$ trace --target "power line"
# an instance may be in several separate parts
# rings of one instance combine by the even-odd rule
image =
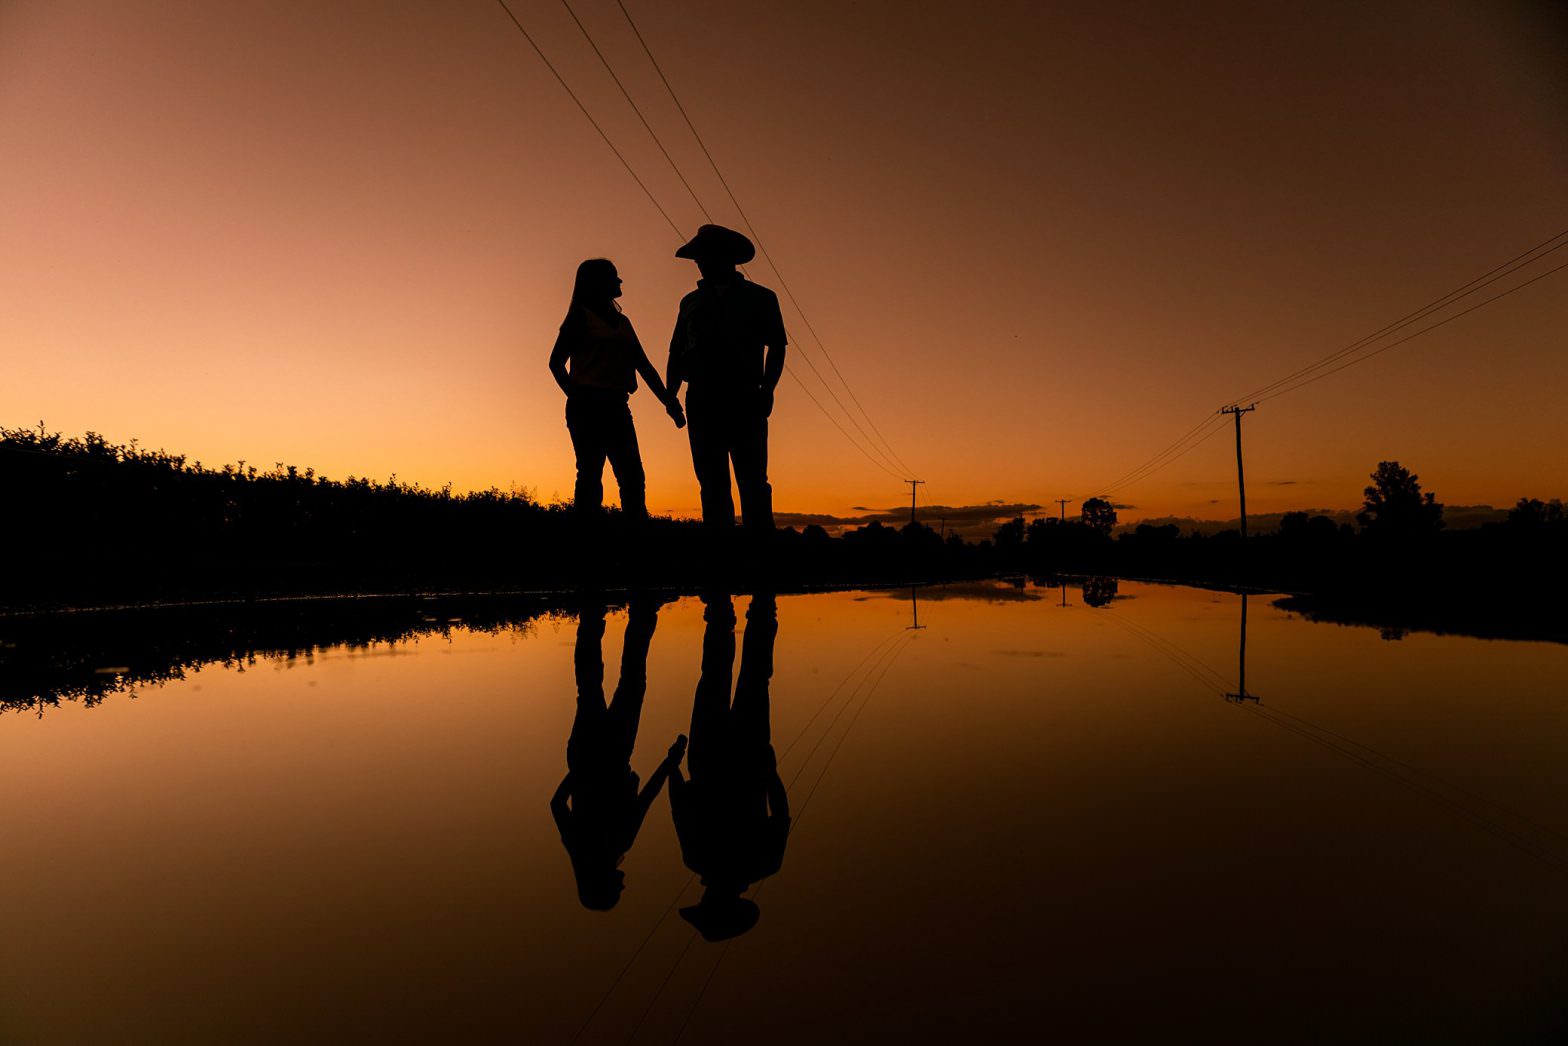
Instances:
[[[774,273],[782,289],[835,374],[893,462],[908,475],[914,472],[895,452],[858,399],[797,299],[717,163],[636,23],[622,0],[617,0],[618,6],[706,159],[765,260]]]
[[[1270,383],[1231,400],[1232,404],[1247,400],[1257,400],[1277,387],[1286,384],[1334,362],[1445,307],[1486,287],[1568,245],[1568,230],[1564,230],[1392,323],[1359,339],[1319,360]],[[1548,246],[1559,240],[1563,242]]]
[[[611,150],[651,203],[679,238],[683,235],[679,227],[671,218],[648,187],[637,174],[625,157],[614,144],[561,74],[546,56],[535,40],[513,13],[505,0],[496,0],[505,13],[579,109]]]
[[[1354,365],[1370,359],[1514,293],[1568,267],[1568,262],[1564,262],[1515,286],[1472,305],[1461,311],[1366,354],[1350,359],[1327,371],[1323,371],[1296,383],[1259,398],[1259,402],[1289,393]]]
[[[684,239],[684,234],[678,225],[674,222],[645,182],[641,179],[625,156],[615,145],[608,135],[554,65],[549,60],[534,38],[516,17],[504,0],[497,0],[513,24],[528,42],[535,52],[586,118],[598,133],[661,216],[676,234],[678,238]],[[611,75],[643,122],[645,127],[653,137],[676,173],[693,197],[706,218],[708,213],[675,162],[635,104],[631,99],[623,84],[615,74],[605,57],[594,42],[584,26],[573,13],[572,17]],[[898,472],[884,464],[854,438],[810,391],[792,369],[786,366],[786,369],[815,405],[854,446],[874,464],[895,479],[904,478]],[[808,355],[802,352],[800,357],[805,360],[830,394],[837,398],[831,387],[816,369]],[[855,423],[853,415],[839,400],[839,406],[851,423]],[[867,445],[873,452],[877,450],[876,444],[861,430]],[[893,459],[889,456],[888,462],[893,464]],[[568,6],[569,14],[572,9]]]
[[[673,157],[641,109],[632,97],[628,89],[615,71],[609,60],[597,43],[592,35],[570,6],[569,0],[562,0],[563,5],[585,39],[620,91],[623,97],[633,110],[679,180],[707,221],[712,221],[711,215],[679,165]],[[831,383],[823,376],[807,353],[802,349],[799,354],[838,406],[845,416],[860,434],[872,451],[878,454],[890,465],[900,468],[906,468],[901,462],[897,461],[895,456],[878,448],[877,443],[856,420],[854,415],[838,396]],[[646,43],[638,32],[635,23],[631,23],[632,29],[637,35],[646,52],[652,61],[652,57]],[[675,97],[671,89],[671,96],[675,101],[678,108],[680,108],[679,99]],[[850,393],[852,401],[855,398],[846,381],[845,388]],[[663,81],[663,74],[655,62],[655,68]],[[667,90],[669,90],[668,81],[664,80]],[[822,348],[825,358],[827,357],[826,349]],[[778,275],[778,270],[774,266],[774,273]],[[681,108],[682,114],[685,118],[684,108]],[[691,121],[687,117],[688,127]],[[796,304],[797,312],[799,309],[798,302]],[[783,285],[782,276],[779,283]],[[802,312],[803,321],[806,315]],[[707,148],[703,146],[705,154]],[[772,264],[770,257],[768,264]],[[830,357],[827,362],[832,363]],[[841,383],[843,380],[841,374],[840,376]],[[702,144],[699,138],[699,146]],[[719,176],[722,182],[722,175]]]
[[[1217,431],[1216,416],[1209,414],[1163,450],[1111,483],[1077,496],[1072,500],[1082,500],[1086,497],[1098,494],[1106,494],[1135,482],[1160,469],[1212,435],[1212,431],[1203,434],[1205,428],[1213,427]],[[1187,449],[1177,451],[1185,445]]]
[[[1568,267],[1568,263],[1560,264],[1521,283],[1369,352],[1353,355],[1388,335],[1403,329],[1512,274],[1568,245],[1568,230],[1564,230],[1478,276],[1426,305],[1322,358],[1233,401],[1230,406],[1247,399],[1262,402],[1283,395],[1387,351],[1509,295]],[[1216,435],[1225,425],[1215,425],[1215,416],[1209,415],[1160,452],[1099,491],[1106,494],[1146,479]]]
[[[561,0],[563,6],[619,89],[622,95],[637,116],[704,217],[711,222],[711,216],[655,131],[585,26],[575,13],[568,0]]]
[[[674,172],[705,218],[711,222],[712,217],[680,167],[629,92],[610,62],[589,31],[571,8],[568,0],[562,0],[563,5],[583,36],[615,83]],[[856,429],[871,451],[881,457],[888,465],[899,466],[895,459],[879,449],[875,441],[855,419],[854,414],[844,404],[831,385],[818,369],[808,354],[802,348],[799,354],[847,419]],[[818,408],[826,415],[831,416],[823,404],[817,401]],[[800,383],[799,377],[792,374],[796,381]],[[896,476],[896,472],[885,470]],[[658,70],[662,79],[662,70]],[[853,439],[845,432],[846,437]],[[633,25],[634,33],[637,28]],[[844,431],[840,425],[840,431]]]
[[[828,419],[845,437],[858,450],[870,461],[880,469],[895,479],[902,481],[903,477],[897,472],[889,468],[865,449],[860,442],[856,441],[849,433],[815,396],[798,376],[793,369],[786,367],[786,371],[808,397]]]

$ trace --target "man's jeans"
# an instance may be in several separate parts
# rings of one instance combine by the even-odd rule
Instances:
[[[735,515],[730,483],[731,463],[740,498],[743,523],[748,530],[771,531],[774,527],[771,492],[767,477],[768,418],[762,413],[759,390],[691,389],[687,393],[686,405],[689,438],[695,472],[700,486],[703,522],[712,528],[732,528]]]

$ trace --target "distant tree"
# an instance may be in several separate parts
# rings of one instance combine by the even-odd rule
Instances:
[[[1331,540],[1337,536],[1338,528],[1333,519],[1323,514],[1312,515],[1304,511],[1287,512],[1282,516],[1278,533],[1281,539],[1289,543],[1308,542],[1321,542]]]
[[[1083,524],[1099,534],[1108,535],[1117,523],[1117,515],[1114,507],[1106,500],[1099,498],[1089,498],[1082,504],[1081,517]]]
[[[1156,526],[1142,522],[1134,530],[1131,537],[1134,541],[1141,543],[1163,543],[1167,544],[1178,539],[1180,533],[1179,528],[1175,523]]]
[[[1512,526],[1530,528],[1537,528],[1545,526],[1560,526],[1568,519],[1563,503],[1559,498],[1546,503],[1538,499],[1521,498],[1508,515],[1507,522]]]
[[[1369,534],[1392,537],[1420,537],[1435,534],[1443,525],[1443,506],[1435,501],[1434,493],[1422,492],[1416,475],[1395,461],[1382,461],[1371,475],[1372,483],[1364,489],[1365,502],[1356,519]]]
[[[1022,547],[1026,531],[1026,523],[1021,515],[1012,520],[999,526],[994,535],[994,544],[999,552],[1013,552]]]

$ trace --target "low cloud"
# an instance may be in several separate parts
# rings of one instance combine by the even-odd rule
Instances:
[[[1029,516],[1043,510],[1039,504],[1014,503],[998,500],[989,503],[968,505],[923,505],[918,507],[917,519],[928,526],[939,527],[945,522],[946,530],[971,537],[990,533],[998,524],[1019,516]],[[827,513],[775,512],[775,520],[780,526],[801,527],[816,525],[822,527],[831,533],[861,527],[873,522],[894,526],[902,526],[908,522],[910,511],[906,505],[889,507],[854,506],[852,512],[859,514],[842,516]]]

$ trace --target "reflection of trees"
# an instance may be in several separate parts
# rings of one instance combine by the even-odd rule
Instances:
[[[1108,606],[1118,595],[1118,579],[1111,577],[1094,577],[1085,579],[1082,583],[1082,599],[1086,605],[1097,608]]]
[[[332,600],[281,601],[16,617],[0,621],[0,711],[58,706],[62,700],[79,701],[90,708],[111,695],[184,678],[188,671],[211,664],[242,671],[263,659],[309,662],[317,652],[330,648],[358,650],[430,636],[448,636],[456,627],[493,633],[527,627],[549,608],[537,598],[393,597]]]

